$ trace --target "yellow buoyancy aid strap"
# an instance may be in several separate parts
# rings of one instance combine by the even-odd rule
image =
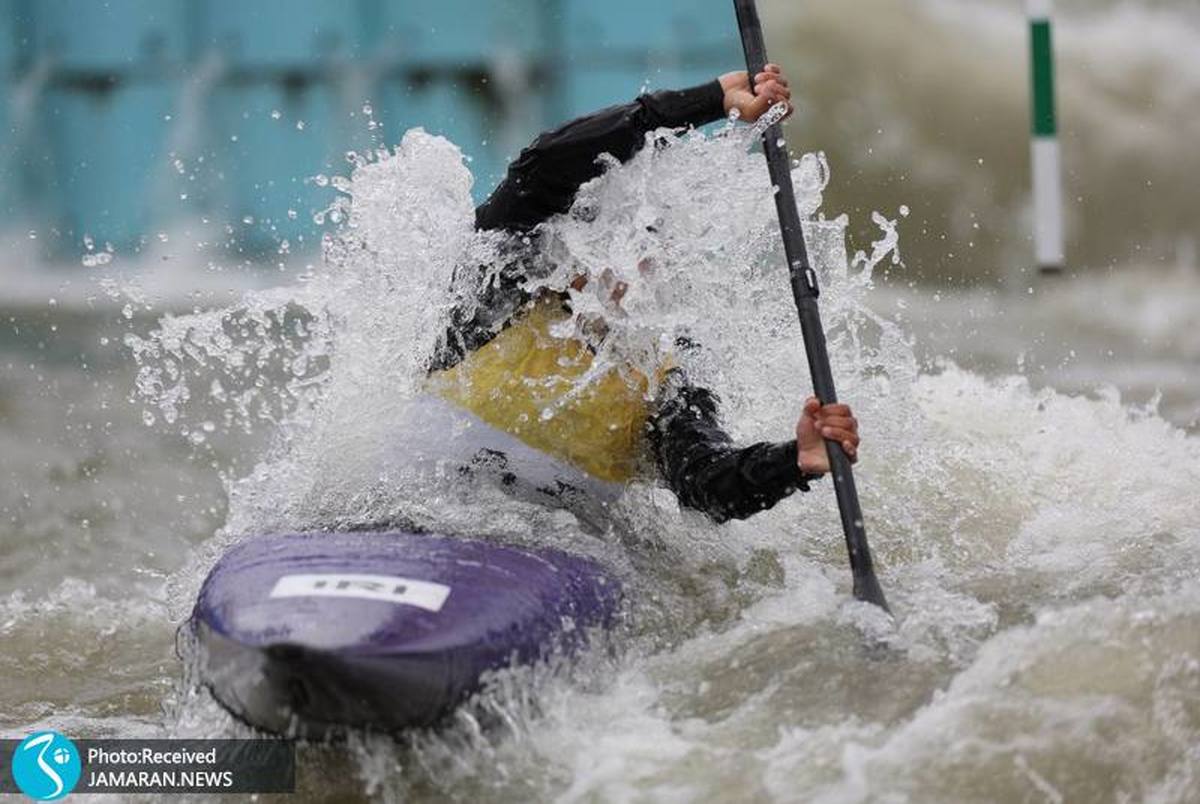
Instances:
[[[530,307],[497,336],[452,367],[430,376],[430,391],[476,415],[486,423],[516,437],[528,445],[559,458],[602,480],[621,483],[634,477],[648,412],[646,375],[634,369],[612,369],[583,385],[580,381],[593,365],[593,355],[579,339],[553,337],[550,327],[571,317],[557,298],[544,298]]]

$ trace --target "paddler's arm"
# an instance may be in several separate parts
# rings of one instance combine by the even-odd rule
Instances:
[[[569,210],[579,186],[601,174],[603,168],[598,158],[606,152],[624,163],[644,145],[646,133],[663,127],[678,128],[703,125],[722,117],[724,93],[718,80],[714,80],[688,89],[664,91],[643,95],[631,103],[609,107],[572,121],[540,136],[511,164],[505,178],[485,203],[476,210],[476,228],[488,230],[528,231],[552,216]]]
[[[702,511],[718,522],[745,518],[773,506],[797,490],[808,491],[808,483],[829,471],[822,436],[839,439],[853,460],[857,459],[858,439],[856,422],[845,405],[820,406],[816,399],[807,400],[797,425],[797,439],[775,443],[765,442],[737,448],[719,422],[717,397],[709,390],[688,384],[678,369],[669,377],[665,396],[650,422],[650,440],[659,470],[683,506]]]
[[[509,167],[506,176],[484,204],[476,209],[476,229],[503,231],[513,235],[527,233],[552,216],[569,210],[581,185],[601,173],[600,154],[608,153],[624,162],[643,146],[647,132],[664,127],[679,128],[706,124],[724,115],[729,97],[725,83],[736,83],[725,77],[689,89],[646,94],[628,104],[610,107],[577,119],[538,137]],[[437,345],[430,370],[447,368],[490,340],[529,302],[527,269],[519,257],[508,264],[493,268],[463,266],[456,273],[456,282],[475,282],[466,304],[456,305],[449,315],[449,326]]]
[[[752,91],[745,71],[727,73],[719,78],[687,89],[661,91],[642,95],[631,103],[605,108],[540,135],[510,166],[504,179],[484,204],[476,209],[477,229],[527,232],[554,215],[569,210],[581,185],[601,174],[603,167],[598,158],[605,153],[624,163],[643,147],[648,133],[663,127],[677,129],[700,126],[718,120],[736,108],[743,120],[756,120],[771,104],[791,98],[787,82],[776,65],[771,64],[757,77]]]
[[[483,230],[499,230],[514,234],[526,233],[550,217],[569,209],[580,186],[600,174],[602,167],[598,159],[605,152],[624,162],[644,146],[647,133],[660,128],[681,128],[701,125],[719,119],[736,108],[742,120],[754,121],[774,103],[790,100],[789,84],[776,65],[769,64],[755,78],[753,90],[745,71],[727,73],[712,81],[688,89],[657,92],[641,96],[630,104],[606,108],[539,136],[510,166],[505,178],[485,203],[476,209],[476,228]],[[475,285],[466,302],[456,305],[449,315],[450,322],[429,363],[430,370],[446,369],[493,338],[530,299],[525,287],[528,277],[519,258],[493,271],[480,266],[464,267],[455,280]]]

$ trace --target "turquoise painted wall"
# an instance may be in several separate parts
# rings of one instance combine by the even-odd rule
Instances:
[[[46,250],[62,255],[79,252],[85,235],[129,250],[180,219],[204,217],[232,228],[227,248],[252,255],[274,251],[280,240],[315,243],[314,212],[328,204],[331,193],[307,179],[315,175],[345,172],[345,151],[395,143],[407,128],[419,125],[452,138],[470,158],[480,200],[493,188],[511,157],[538,131],[567,117],[634,97],[643,87],[679,86],[703,81],[740,63],[731,4],[725,0],[444,0],[429,3],[383,0],[0,0],[0,208],[9,227],[36,227]],[[365,102],[377,127],[368,129]]]

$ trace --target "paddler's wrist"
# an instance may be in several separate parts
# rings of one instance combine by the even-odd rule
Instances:
[[[793,460],[802,483],[822,478],[826,473],[826,468],[815,461],[815,456],[811,456],[800,451],[796,439],[790,442],[793,450]]]
[[[806,471],[801,462],[800,453],[797,440],[793,439],[788,441],[776,443],[775,448],[780,464],[779,472],[786,473],[788,487],[793,490],[809,491],[808,482],[822,477],[823,473]]]
[[[724,103],[725,92],[719,80],[714,79],[698,85],[678,90],[663,90],[642,96],[642,102],[651,107],[659,124],[673,128],[699,127],[721,119],[725,116]]]

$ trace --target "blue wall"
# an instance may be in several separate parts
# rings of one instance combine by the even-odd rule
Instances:
[[[428,3],[382,0],[0,0],[0,203],[7,225],[35,228],[48,251],[78,253],[85,234],[127,250],[182,218],[202,216],[233,228],[228,248],[251,255],[274,250],[280,240],[316,242],[312,213],[328,204],[331,192],[306,180],[316,174],[345,172],[345,151],[397,142],[405,129],[419,125],[452,138],[471,158],[478,199],[485,196],[502,174],[507,161],[539,130],[573,115],[633,97],[643,88],[694,84],[740,63],[729,0],[441,0]],[[369,100],[377,128],[369,131],[363,106]]]

